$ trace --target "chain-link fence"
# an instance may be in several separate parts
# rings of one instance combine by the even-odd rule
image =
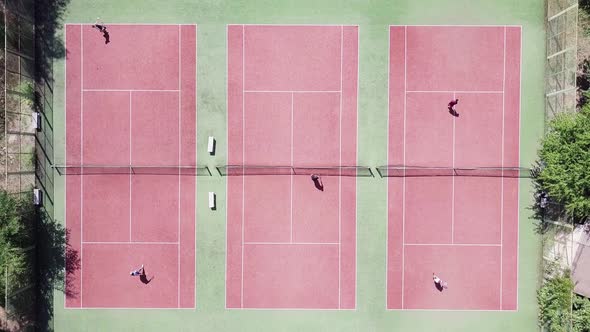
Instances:
[[[571,112],[576,110],[576,81],[577,59],[578,0],[547,0],[547,12],[546,31],[547,35],[546,46],[547,51],[545,92],[546,98],[546,117],[549,119],[561,112]]]
[[[549,121],[558,114],[566,112],[575,112],[577,105],[577,88],[576,84],[578,37],[578,0],[547,0],[546,38],[545,120]],[[566,212],[563,206],[548,201],[542,209],[536,209],[540,212],[538,230],[542,240],[542,256],[539,274],[541,286],[546,281],[557,276],[571,273],[574,256],[574,220]],[[572,309],[570,305],[569,312],[563,313],[572,322]],[[541,332],[548,331],[545,327],[540,327]],[[536,202],[538,208],[540,202]]]

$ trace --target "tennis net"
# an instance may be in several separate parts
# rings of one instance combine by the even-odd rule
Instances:
[[[374,177],[373,173],[369,167],[359,166],[313,166],[309,167],[289,166],[275,166],[253,165],[226,165],[217,167],[218,172],[222,176],[237,176],[260,175],[306,175],[333,176],[356,177]]]
[[[211,176],[212,174],[207,166],[147,166],[143,165],[139,166],[129,165],[52,165],[59,175],[90,175],[113,174],[162,175],[204,176]]]
[[[420,177],[453,176],[478,177],[493,177],[516,178],[527,178],[531,177],[531,169],[519,167],[462,167],[458,168],[448,167],[436,167],[414,166],[386,165],[388,166],[381,166],[376,168],[381,177]]]

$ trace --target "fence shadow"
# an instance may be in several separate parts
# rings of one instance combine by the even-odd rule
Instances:
[[[45,213],[39,214],[37,233],[37,260],[38,264],[37,279],[38,286],[37,311],[37,324],[40,330],[45,331],[52,331],[51,324],[53,317],[53,296],[55,290],[61,291],[67,296],[76,296],[75,291],[68,287],[65,281],[68,277],[80,269],[80,258],[78,252],[69,244],[70,232],[59,223],[52,219]]]

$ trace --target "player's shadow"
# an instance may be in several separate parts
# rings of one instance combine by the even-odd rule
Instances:
[[[439,292],[442,292],[444,289],[443,285],[439,283],[434,282],[434,284],[436,288]]]
[[[140,276],[140,280],[142,283],[147,285],[148,284],[154,279],[154,276],[148,279],[148,278],[146,274],[144,268]]]
[[[455,117],[459,117],[459,113],[456,111],[450,108],[448,109],[450,114]]]
[[[313,179],[314,185],[316,188],[317,189],[321,191],[324,191],[324,187],[322,182],[319,178],[317,179]]]

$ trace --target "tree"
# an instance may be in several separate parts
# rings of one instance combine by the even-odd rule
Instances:
[[[570,331],[572,321],[571,317],[573,284],[567,273],[562,274],[564,275],[557,276],[547,280],[541,288],[537,292],[537,297],[539,308],[539,321],[541,325],[545,327],[548,332],[563,332]]]
[[[534,179],[538,188],[547,193],[553,202],[564,205],[567,212],[579,222],[585,221],[590,215],[590,105],[585,105],[580,112],[558,114],[549,124],[547,135],[543,138],[539,154],[539,170],[534,175]]]
[[[543,285],[537,292],[537,297],[539,308],[539,323],[549,332],[590,332],[590,299],[584,297],[579,295],[573,294],[573,282],[569,276],[569,271],[564,271],[554,276],[548,278]]]
[[[23,277],[33,271],[29,271],[31,258],[29,252],[21,250],[33,244],[33,235],[34,209],[31,203],[21,197],[10,195],[3,191],[0,191],[0,277],[0,294],[4,300],[6,286],[5,283],[8,277],[10,289],[23,286],[20,283],[28,279]],[[8,276],[4,275],[8,270]]]
[[[573,304],[573,331],[580,332],[590,332],[590,299],[578,295],[574,295]]]

